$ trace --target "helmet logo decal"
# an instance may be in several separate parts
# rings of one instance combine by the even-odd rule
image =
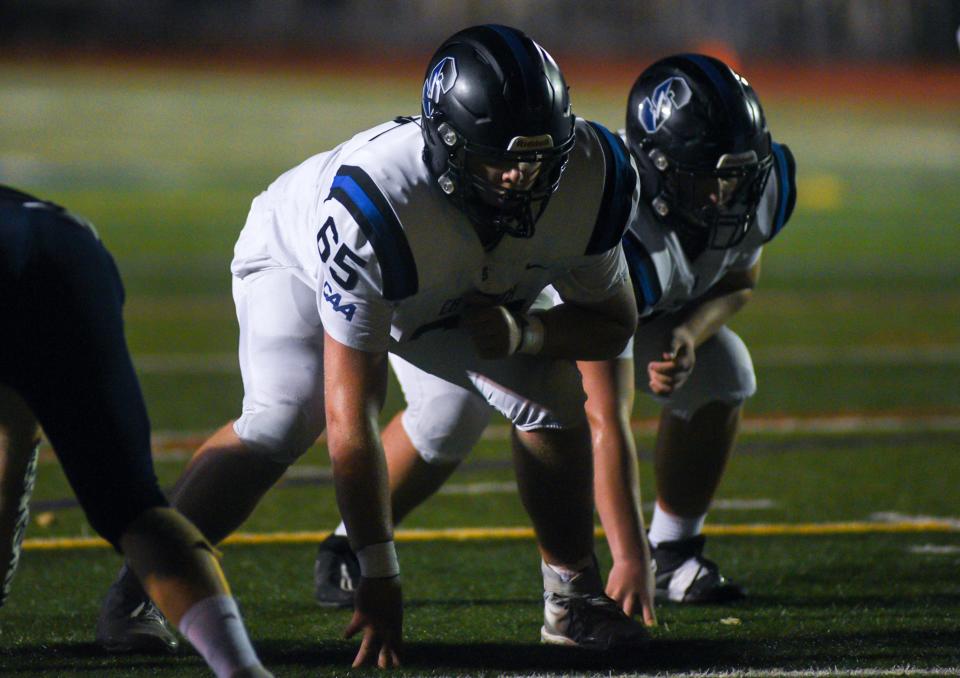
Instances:
[[[657,131],[669,118],[675,110],[682,108],[688,104],[692,97],[691,89],[685,80],[680,77],[671,77],[659,84],[654,90],[651,97],[646,97],[639,106],[639,119],[646,132],[651,134]]]
[[[455,84],[458,74],[455,59],[448,56],[439,61],[426,79],[423,87],[422,102],[424,115],[428,118],[433,118],[434,105],[438,103],[442,94],[446,94]]]

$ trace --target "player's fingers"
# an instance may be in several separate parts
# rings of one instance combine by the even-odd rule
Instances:
[[[343,636],[346,640],[350,638],[363,628],[364,624],[363,620],[359,613],[355,612],[348,625],[344,631]]]
[[[357,654],[351,667],[356,668],[367,665],[376,661],[378,644],[374,641],[372,632],[367,632],[364,636]]]
[[[387,669],[401,666],[397,653],[386,643],[380,648],[378,659],[378,667],[381,669]]]
[[[649,627],[653,627],[657,626],[657,620],[654,608],[653,606],[648,604],[643,604],[643,616],[644,624]]]
[[[635,611],[635,595],[626,595],[622,601],[619,601],[624,612],[628,617],[632,617]]]

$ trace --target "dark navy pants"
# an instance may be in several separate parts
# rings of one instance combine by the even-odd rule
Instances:
[[[79,501],[94,529],[114,546],[131,521],[148,508],[168,505],[157,481],[152,464],[149,419],[128,351],[122,323],[123,288],[115,263],[91,229],[54,205],[13,198],[10,193],[0,189],[0,381],[17,391],[33,411],[52,446]]]

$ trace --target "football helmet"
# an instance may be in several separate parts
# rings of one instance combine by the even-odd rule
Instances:
[[[740,243],[749,231],[772,167],[771,140],[759,99],[747,81],[717,58],[697,54],[680,54],[657,61],[640,74],[630,91],[626,119],[626,133],[628,145],[638,164],[643,195],[663,221],[683,237],[713,249],[724,249]]]
[[[556,63],[543,48],[519,30],[491,23],[464,29],[443,42],[428,64],[422,92],[422,132],[425,143],[424,158],[440,188],[473,222],[515,237],[531,237],[536,223],[559,184],[561,175],[574,143],[574,118],[565,81]]]

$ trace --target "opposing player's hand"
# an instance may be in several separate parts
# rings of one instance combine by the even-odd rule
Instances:
[[[521,333],[518,323],[509,310],[502,306],[494,306],[478,307],[474,306],[466,308],[461,318],[461,327],[465,329],[472,339],[479,356],[485,359],[496,359],[505,358],[516,352],[521,340]]]
[[[381,578],[371,578],[361,577],[355,596],[353,616],[344,633],[344,638],[350,638],[362,629],[363,635],[360,648],[352,665],[354,668],[376,664],[381,670],[400,666],[399,654],[402,646],[402,621],[403,613],[401,585],[399,577]]]
[[[643,621],[648,627],[657,625],[654,602],[655,575],[649,562],[626,560],[621,559],[614,562],[609,574],[605,591],[610,598],[616,601],[629,617],[642,612]]]
[[[694,367],[695,361],[695,344],[694,337],[682,329],[677,327],[673,335],[670,351],[662,353],[663,361],[651,361],[648,365],[649,386],[652,392],[657,395],[669,395],[683,386],[689,377]]]

